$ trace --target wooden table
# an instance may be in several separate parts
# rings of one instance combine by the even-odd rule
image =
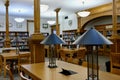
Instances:
[[[15,47],[12,47],[8,48],[2,48],[2,53],[8,53],[12,51],[13,53],[13,51],[16,52],[16,48]]]
[[[61,61],[57,61],[57,66],[59,67],[55,68],[48,68],[48,62],[40,63],[30,64],[26,65],[22,65],[21,67],[22,71],[23,71],[33,79],[31,80],[83,80],[87,79],[87,69],[88,68],[77,65]],[[99,76],[100,80],[114,80],[112,79],[116,80],[120,80],[120,76],[118,75],[113,74],[111,73],[99,71]],[[71,76],[66,76],[58,72],[60,72],[63,70],[60,68],[63,68],[77,72],[77,74],[69,75]]]
[[[6,72],[5,65],[6,67],[6,62],[9,58],[9,60],[12,59],[18,59],[18,54],[14,53],[4,53],[0,54],[2,56],[4,64],[4,77],[6,77]],[[20,52],[18,53],[23,54],[29,53],[31,52]]]

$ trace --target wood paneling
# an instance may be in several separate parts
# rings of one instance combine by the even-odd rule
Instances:
[[[112,5],[112,3],[110,3],[108,4],[102,5],[97,7],[88,9],[89,12],[90,10],[91,14],[87,17],[82,18],[78,17],[78,20],[79,18],[81,22],[79,23],[82,23],[78,25],[81,25],[82,28],[80,29],[83,29],[85,24],[89,21],[98,17],[112,15],[113,14]],[[120,15],[119,11],[120,9],[120,1],[118,0],[116,1],[118,1],[117,4],[117,11],[118,9],[117,15]]]

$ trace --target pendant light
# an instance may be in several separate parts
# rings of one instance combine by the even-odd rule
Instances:
[[[14,20],[19,23],[23,22],[25,19],[21,17],[16,17]],[[22,10],[18,10],[19,14],[21,11]]]
[[[79,11],[78,14],[80,17],[86,17],[90,15],[90,12],[88,11],[82,10],[84,11]],[[83,7],[84,5],[84,1],[82,1]]]
[[[55,23],[56,21],[52,19],[54,13],[50,12],[49,18],[51,19],[46,22],[50,25],[56,24]]]
[[[51,20],[46,22],[50,25],[56,24],[55,23],[55,21],[53,20]]]

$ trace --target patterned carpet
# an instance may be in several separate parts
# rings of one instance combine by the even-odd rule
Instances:
[[[6,78],[4,78],[4,74],[3,70],[0,76],[0,80],[10,80],[9,76],[8,75],[7,73]],[[18,74],[16,74],[18,73],[14,74],[14,80],[20,80],[20,78]]]

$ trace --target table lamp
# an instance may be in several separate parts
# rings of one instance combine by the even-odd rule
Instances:
[[[88,30],[83,34],[79,37],[78,38],[74,43],[73,41],[73,44],[80,45],[85,45],[87,49],[87,80],[99,80],[99,73],[98,70],[99,72],[98,68],[99,70],[98,61],[98,47],[105,44],[108,45],[114,44],[106,38],[99,32],[95,29],[93,28],[91,28]]]
[[[42,41],[41,40],[41,44],[49,45],[50,47],[49,59],[49,63],[48,67],[51,68],[56,68],[57,67],[56,62],[56,56],[54,50],[54,45],[61,44],[65,44],[65,43],[61,38],[60,40],[60,36],[59,38],[56,34],[52,33],[52,34],[48,36]]]

